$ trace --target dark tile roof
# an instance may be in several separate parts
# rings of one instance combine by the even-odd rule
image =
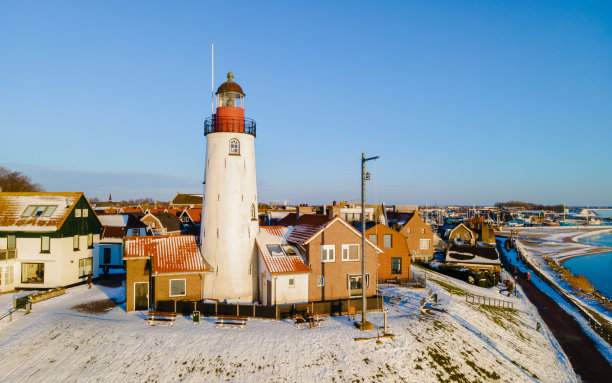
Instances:
[[[180,219],[176,216],[170,213],[165,212],[153,213],[153,215],[160,221],[162,225],[166,230],[168,232],[180,231],[181,224]]]
[[[203,203],[203,195],[199,194],[177,194],[171,202],[171,204],[176,205],[202,205]]]
[[[124,237],[126,232],[124,227],[114,226],[105,226],[104,229],[102,237],[106,239],[111,238],[119,239]]]

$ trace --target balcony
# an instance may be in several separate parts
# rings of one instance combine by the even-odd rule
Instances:
[[[220,117],[213,116],[207,118],[204,122],[204,135],[216,132],[234,132],[250,134],[256,137],[256,122],[250,118]]]
[[[17,255],[17,249],[0,249],[0,261],[15,259]]]

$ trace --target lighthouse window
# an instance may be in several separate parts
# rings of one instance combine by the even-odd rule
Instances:
[[[230,152],[228,153],[232,154],[239,155],[240,153],[239,141],[237,139],[233,139],[231,140],[230,141]]]

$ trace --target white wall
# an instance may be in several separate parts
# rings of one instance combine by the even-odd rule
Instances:
[[[259,230],[257,210],[257,198],[254,143],[254,138],[251,134],[220,132],[207,134],[206,182],[204,189],[204,205],[201,230],[202,253],[207,262],[212,266],[213,272],[205,278],[205,297],[236,302],[252,302],[257,296],[257,257],[255,247],[255,238]],[[240,155],[229,155],[229,141],[235,137],[240,143]],[[255,220],[252,220],[251,206],[255,206]]]
[[[83,281],[85,279],[79,277],[78,273],[79,269],[79,259],[93,257],[92,272],[94,278],[98,277],[99,234],[94,234],[94,245],[92,249],[87,249],[87,235],[81,235],[79,241],[79,250],[73,251],[73,237],[61,238],[50,238],[50,253],[40,253],[41,241],[40,237],[34,238],[17,238],[17,257],[15,265],[15,287],[34,288],[40,287],[47,288],[59,286],[65,286]],[[44,263],[44,283],[39,284],[27,283],[21,283],[21,263]]]

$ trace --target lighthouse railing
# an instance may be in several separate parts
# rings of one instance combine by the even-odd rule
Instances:
[[[253,119],[247,118],[227,117],[225,116],[221,117],[213,116],[206,118],[204,122],[204,135],[216,132],[236,132],[250,134],[256,137],[256,123]]]

